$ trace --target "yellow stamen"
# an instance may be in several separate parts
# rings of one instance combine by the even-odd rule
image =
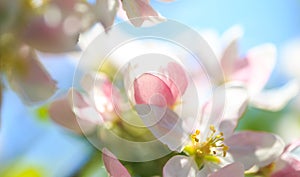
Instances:
[[[194,158],[199,168],[201,168],[206,160],[215,163],[219,163],[222,161],[218,158],[221,157],[225,157],[227,154],[228,149],[229,151],[229,147],[224,144],[224,135],[222,132],[218,133],[213,125],[209,126],[210,130],[211,131],[209,135],[206,139],[206,141],[201,141],[200,136],[200,130],[197,129],[191,136],[192,144],[185,146],[184,151],[186,153]]]

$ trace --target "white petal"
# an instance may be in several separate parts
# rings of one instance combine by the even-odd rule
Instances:
[[[150,5],[148,0],[126,0],[122,1],[123,8],[126,12],[127,15],[129,19],[134,26],[141,26],[146,20],[156,22],[161,22],[162,20],[162,19],[159,15]]]
[[[223,132],[225,138],[231,135],[236,127],[239,119],[242,115],[247,107],[248,103],[248,95],[247,91],[244,87],[237,85],[227,85],[226,88],[225,104],[224,111],[219,127],[219,131]]]
[[[177,155],[177,156],[172,157],[165,165],[163,169],[163,177],[195,177],[197,169],[197,166],[193,159],[190,157],[185,156],[181,155]]]
[[[212,125],[219,128],[219,131],[223,132],[225,137],[231,135],[237,124],[238,119],[240,118],[244,111],[247,106],[248,96],[247,92],[243,86],[237,83],[230,83],[219,87],[214,91],[213,96],[208,104],[203,107],[203,115],[201,121],[201,126],[203,130]],[[207,132],[203,132],[205,137]]]
[[[113,25],[115,17],[119,7],[119,1],[117,0],[97,0],[95,10],[98,18],[100,22],[107,31],[107,28]]]
[[[261,167],[265,166],[276,160],[284,150],[284,143],[282,139],[275,135],[270,133],[258,132],[245,131],[241,132],[235,134],[229,138],[225,139],[225,144],[229,146],[229,152],[232,156],[235,161],[240,162],[244,164],[246,170],[250,169],[254,165]]]
[[[68,94],[68,98],[70,103],[73,108],[74,113],[81,119],[92,123],[95,124],[102,124],[103,120],[99,113],[90,105],[91,104],[85,101],[89,99],[84,99],[84,97],[81,93],[74,89],[70,89]]]
[[[218,31],[212,30],[214,29],[210,29],[208,30],[200,31],[200,34],[203,38],[209,45],[218,59],[221,58],[222,53],[222,49],[221,44],[220,37],[217,32]]]
[[[238,44],[239,46],[238,42],[240,38],[243,34],[243,31],[241,27],[239,26],[234,26],[224,33],[222,37],[226,47],[225,47],[222,57],[221,55],[221,60],[220,60],[224,74],[226,79],[233,71],[235,66],[236,61],[239,59]]]
[[[281,87],[273,89],[271,89],[261,92],[253,97],[251,99],[251,104],[256,107],[262,109],[272,111],[278,111],[284,108],[289,101],[298,94],[299,90],[299,84],[298,82],[294,80],[295,81],[290,81],[286,84]]]
[[[247,68],[249,69],[248,76],[249,78],[247,82],[246,80],[247,88],[249,89],[250,95],[255,95],[255,94],[260,92],[268,81],[276,62],[277,53],[276,48],[273,44],[265,44],[258,46],[249,50],[246,57],[248,64]]]
[[[161,107],[152,105],[139,104],[135,106],[135,108],[137,112],[147,127],[157,139],[158,139],[163,143],[167,145],[172,151],[176,151],[174,150],[180,151],[185,143],[188,139],[188,134],[184,131],[183,124],[182,120],[178,117],[178,115],[171,110],[165,107]]]

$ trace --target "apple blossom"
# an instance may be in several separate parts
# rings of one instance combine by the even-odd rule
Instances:
[[[98,73],[97,75],[89,74],[84,77],[82,81],[82,85],[86,93],[82,93],[73,88],[71,88],[67,96],[60,99],[55,100],[50,106],[49,110],[50,116],[54,121],[78,133],[82,133],[82,128],[85,132],[90,133],[97,125],[101,125],[105,122],[112,122],[117,119],[118,103],[114,104],[114,100],[119,100],[120,96],[118,92],[116,87],[114,87],[109,79],[104,74]]]
[[[299,177],[300,175],[300,159],[299,152],[300,144],[300,140],[298,140],[286,146],[284,151],[280,156],[280,157],[271,163],[263,167],[259,168],[255,168],[251,171],[247,172],[249,174],[261,176],[274,177]]]
[[[243,32],[239,26],[235,26],[224,33],[221,40],[212,32],[203,34],[203,35],[214,50],[218,58],[223,71],[225,82],[237,81],[243,83],[249,92],[250,98],[250,103],[254,106],[263,109],[274,111],[282,109],[287,103],[287,102],[297,94],[299,89],[298,83],[291,81],[279,88],[264,90],[263,89],[268,81],[274,68],[276,60],[276,49],[274,45],[269,43],[260,45],[248,50],[245,56],[240,57],[238,47],[238,41]],[[221,42],[223,42],[225,47],[222,50],[222,46]],[[221,85],[223,81],[219,80]]]
[[[213,105],[209,102],[205,107],[204,105],[201,119],[194,122],[195,125],[191,125],[188,118],[181,118],[174,112],[170,109],[149,103],[147,104],[136,104],[136,110],[146,125],[150,125],[154,121],[158,123],[147,127],[152,132],[155,137],[168,146],[171,150],[175,151],[184,152],[187,156],[180,155],[172,157],[166,165],[164,169],[164,176],[168,177],[177,174],[180,176],[201,176],[212,175],[218,170],[234,162],[239,162],[243,164],[244,168],[238,168],[237,171],[241,171],[249,169],[254,165],[263,166],[270,163],[278,157],[283,150],[283,144],[281,139],[275,135],[269,133],[245,131],[243,132],[233,133],[234,129],[246,106],[248,97],[246,91],[241,87],[233,85],[229,85],[224,88],[216,89],[217,100],[221,99],[223,95],[219,92],[226,91],[224,112],[220,118],[213,118],[208,115],[208,108]],[[222,106],[216,108],[222,110]],[[192,129],[194,133],[190,133]]]
[[[174,62],[170,62],[164,70],[164,74],[145,73],[140,76],[134,80],[134,92],[135,102],[138,104],[150,104],[160,106],[166,106],[173,107],[180,96],[183,95],[188,85],[188,80],[186,75],[182,67],[178,64]]]

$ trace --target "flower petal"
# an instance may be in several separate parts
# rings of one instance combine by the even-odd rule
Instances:
[[[102,155],[103,161],[107,171],[111,177],[131,177],[131,176],[128,171],[120,162],[108,149],[104,148],[102,151]]]
[[[222,68],[226,78],[232,74],[236,62],[239,58],[238,47],[238,42],[242,35],[243,35],[243,31],[241,27],[239,26],[234,26],[225,32],[222,37],[224,42],[225,42],[226,48],[225,48],[220,60]]]
[[[170,81],[171,79],[171,83],[169,85],[168,83],[169,87],[170,88],[174,98],[176,98],[179,96],[183,95],[186,89],[187,89],[188,83],[188,79],[186,73],[182,67],[178,64],[174,62],[170,62],[169,64],[168,62],[167,70],[169,78]]]
[[[286,153],[288,153],[298,148],[300,148],[300,139],[298,139],[298,140],[293,142],[287,146],[286,145],[285,152]],[[300,154],[299,155],[300,157]]]
[[[213,125],[218,128],[219,131],[223,132],[225,138],[226,137],[231,136],[234,130],[237,125],[239,119],[242,115],[247,107],[248,99],[248,94],[246,89],[241,85],[237,83],[229,83],[216,88],[211,99],[203,108],[202,118],[200,124],[203,130],[208,130],[210,129],[204,128]],[[207,136],[208,131],[201,132],[205,136]]]
[[[272,111],[278,111],[284,108],[285,105],[294,97],[298,94],[299,90],[299,85],[297,81],[290,81],[281,87],[273,89],[270,89],[259,93],[251,98],[251,104],[256,107],[262,109]]]
[[[288,167],[281,169],[282,170],[276,172],[271,175],[271,177],[300,177],[300,171],[296,171],[296,170],[290,167]]]
[[[47,99],[53,95],[57,89],[55,80],[54,82],[51,77],[40,62],[38,60],[36,55],[33,50],[27,46],[23,46],[20,50],[19,57],[18,55],[21,64],[25,67],[18,70],[12,70],[12,72],[8,73],[8,80],[11,87],[19,96],[25,104],[30,105],[38,103]]]
[[[300,139],[286,146],[285,151],[282,155],[280,160],[276,163],[277,170],[276,171],[272,176],[277,177],[282,176],[295,175],[295,177],[296,177],[300,176]]]
[[[263,89],[263,88],[267,82],[272,72],[275,65],[276,55],[276,49],[274,45],[272,44],[263,44],[265,45],[258,46],[249,50],[247,54],[246,59],[240,60],[238,60],[236,67],[235,72],[232,76],[231,80],[236,80],[245,82],[250,93],[250,95],[254,95]]]
[[[183,122],[178,116],[176,113],[169,109],[153,105],[137,104],[135,108],[139,116],[140,116],[144,123],[147,127],[157,139],[168,146],[170,150],[175,151],[181,151],[182,147],[182,146],[188,139],[188,133],[185,132],[183,126]]]
[[[212,173],[212,174],[208,176],[211,177],[244,177],[244,169],[243,164],[236,162],[238,163],[233,163],[222,168],[216,172]]]
[[[126,91],[127,96],[129,101],[133,104],[135,104],[134,95],[133,82],[134,84],[134,74],[133,69],[134,69],[131,63],[129,62],[125,68],[125,70],[123,72],[124,79],[123,80],[124,88]]]
[[[103,123],[103,119],[99,113],[90,105],[90,101],[89,103],[87,98],[86,98],[79,92],[75,89],[73,89],[73,88],[69,90],[68,97],[69,101],[73,107],[73,112],[77,115],[79,119],[83,121],[87,121],[96,125],[102,124]]]
[[[168,160],[163,169],[163,177],[195,177],[197,169],[197,166],[193,159],[193,158],[181,155],[177,155]]]
[[[81,134],[84,132],[90,132],[94,129],[96,125],[101,123],[101,119],[99,117],[89,105],[87,104],[79,93],[72,89],[71,89],[68,94],[68,95],[60,99],[55,100],[50,106],[49,109],[49,114],[52,120],[61,125],[79,134]],[[72,93],[74,93],[74,98],[72,94]],[[74,110],[73,107],[73,102],[74,104]],[[74,100],[76,101],[71,101]]]
[[[95,12],[100,22],[105,29],[113,25],[115,18],[117,12],[119,8],[119,1],[117,0],[97,0],[96,3],[95,8]]]
[[[219,127],[219,131],[223,132],[225,138],[231,136],[238,123],[239,117],[240,119],[242,115],[246,109],[248,104],[248,94],[246,89],[240,85],[228,84],[226,87],[225,105],[224,110]]]
[[[229,138],[225,139],[225,144],[229,146],[229,152],[232,156],[235,161],[240,162],[244,164],[246,171],[254,165],[256,165],[259,167],[263,167],[269,164],[277,159],[283,151],[284,147],[284,142],[277,136],[273,134],[269,133],[257,132],[246,131],[240,132],[235,134]]]
[[[300,140],[298,140],[294,142],[286,147],[285,151],[282,155],[280,160],[276,162],[276,166],[275,167],[276,169],[271,176],[272,177],[300,177]]]
[[[123,10],[125,10],[128,17],[132,24],[137,27],[142,25],[143,24],[145,20],[154,21],[161,21],[161,17],[159,17],[159,15],[150,5],[148,0],[126,0],[122,1]]]
[[[121,96],[117,89],[112,83],[106,75],[99,73],[87,73],[83,78],[81,82],[81,84],[84,89],[88,94],[88,96],[90,100],[90,105],[92,105],[101,115],[105,121],[108,121],[113,119],[116,118],[116,112],[120,112],[121,102]]]
[[[150,104],[160,106],[172,106],[175,102],[176,101],[173,96],[169,87],[164,81],[157,76],[156,76],[152,74],[146,73],[144,74],[143,74],[134,81],[134,94],[135,100],[137,104]]]
[[[71,106],[67,98],[62,98],[64,99],[59,99],[53,102],[50,106],[49,110],[49,114],[52,120],[57,123],[64,127],[69,129],[81,135],[82,131],[76,119],[76,117],[74,113],[71,108]]]

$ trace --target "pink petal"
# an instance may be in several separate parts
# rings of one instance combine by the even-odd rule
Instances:
[[[212,173],[212,174],[208,176],[211,177],[244,177],[244,169],[243,164],[239,163],[233,163],[231,164],[226,166],[222,168],[216,172]]]
[[[300,139],[286,146],[284,153],[281,155],[281,159],[276,163],[276,167],[279,167],[276,171],[272,177],[275,176],[277,177],[281,175],[282,176],[286,176],[291,175],[300,176],[300,150]]]
[[[163,177],[195,177],[196,175],[197,170],[197,166],[192,157],[189,157],[181,155],[177,155],[168,160],[163,169]]]
[[[253,95],[257,93],[261,90],[262,90],[265,85],[267,82],[273,70],[276,61],[276,49],[274,45],[270,44],[266,44],[250,49],[247,54],[246,59],[242,60],[238,60],[235,70],[234,74],[233,74],[231,79],[245,82],[249,91],[251,95]]]
[[[220,60],[222,68],[226,78],[231,75],[234,70],[235,63],[236,63],[239,58],[238,47],[238,42],[243,33],[242,29],[238,26],[234,26],[224,33],[223,38],[225,41],[226,48],[225,48],[222,57],[221,55],[221,60]]]
[[[159,15],[150,5],[148,0],[125,0],[127,1],[122,1],[123,9],[125,10],[128,17],[131,22],[134,26],[141,26],[144,22],[145,20],[156,21],[160,21],[160,19]]]
[[[134,94],[135,100],[137,104],[150,104],[160,106],[172,106],[175,102],[176,101],[173,96],[170,89],[166,83],[158,77],[154,75],[146,73],[144,74],[143,74],[134,81]]]
[[[55,93],[56,89],[56,82],[52,80],[51,76],[48,73],[40,62],[39,62],[35,53],[32,49],[27,46],[22,46],[18,55],[19,62],[25,64],[21,66],[24,67],[17,70],[13,70],[7,74],[9,83],[12,89],[17,93],[24,103],[30,105],[38,103],[44,101],[50,97]]]
[[[288,102],[298,94],[299,90],[299,85],[297,81],[289,81],[288,83],[278,88],[271,89],[264,91],[261,92],[253,96],[251,100],[251,104],[256,107],[262,109],[272,111],[278,111],[284,108]]]
[[[272,174],[271,177],[300,177],[300,171],[296,171],[295,169],[288,167],[285,168]]]
[[[131,176],[128,171],[120,162],[108,149],[104,148],[102,151],[102,156],[104,164],[108,173],[109,173],[110,177],[131,177]]]
[[[245,131],[241,132],[235,134],[229,138],[225,139],[225,144],[229,146],[229,152],[233,157],[235,161],[240,162],[244,164],[246,171],[254,165],[256,165],[259,167],[263,167],[271,163],[277,159],[283,151],[284,147],[284,142],[277,136],[270,133],[269,133]]]
[[[153,105],[148,105],[142,104],[140,105],[136,105],[135,108],[137,112],[147,127],[157,139],[168,146],[170,150],[175,151],[181,151],[181,147],[189,138],[188,133],[184,131],[183,125],[183,121],[178,117],[178,115],[171,110],[166,108],[160,107]]]
[[[57,123],[79,134],[81,134],[84,132],[91,132],[95,127],[98,124],[96,118],[98,117],[90,107],[83,99],[82,96],[74,90],[70,90],[67,96],[64,97],[60,99],[55,100],[50,106],[49,109],[49,114],[52,120]],[[74,98],[72,99],[72,92],[76,92],[74,95]],[[74,99],[75,107],[74,105],[74,110],[73,112],[73,99]],[[76,112],[76,116],[74,112],[74,111]],[[100,122],[101,122],[99,118],[98,120]]]
[[[179,96],[183,95],[188,85],[188,79],[186,73],[182,67],[178,64],[174,62],[170,62],[169,64],[168,62],[167,70],[170,82],[169,87],[170,88],[174,98],[176,98]]]

